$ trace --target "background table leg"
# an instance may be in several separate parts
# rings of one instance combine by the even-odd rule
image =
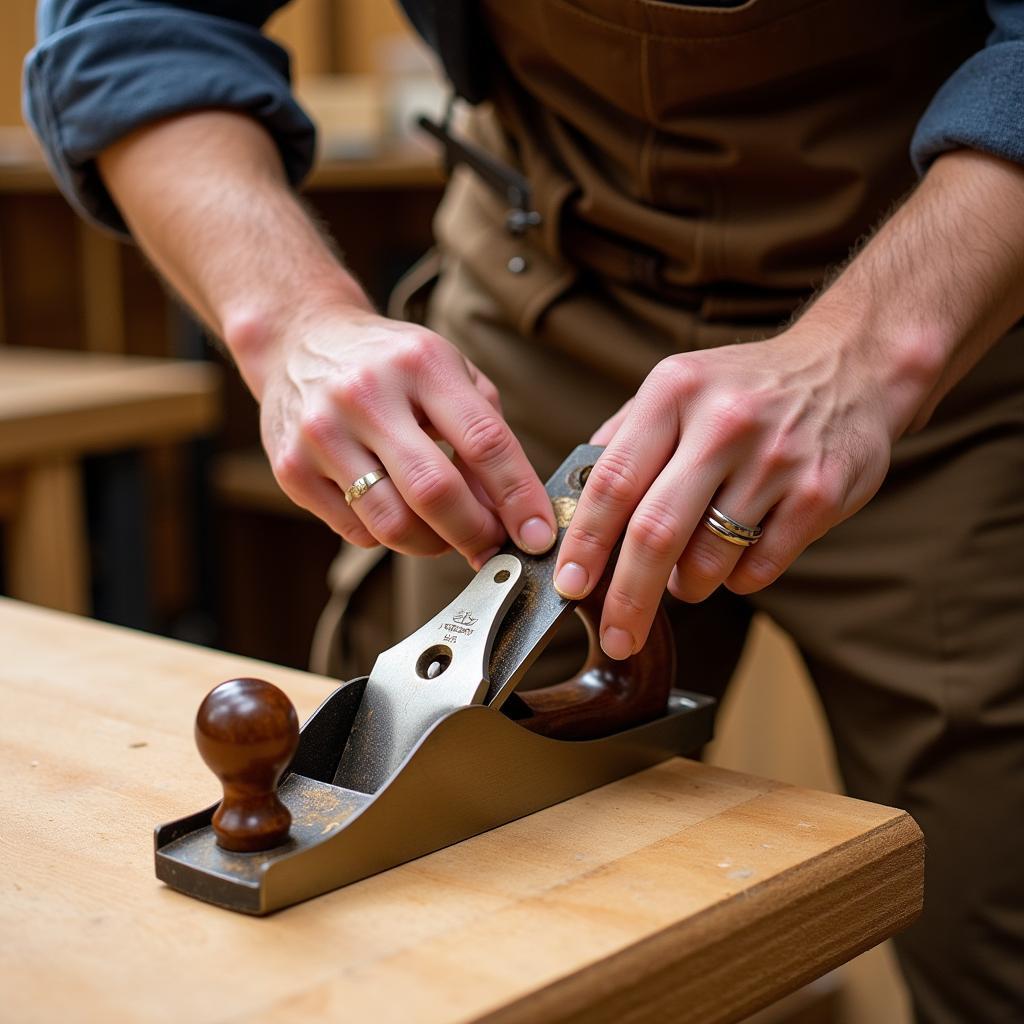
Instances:
[[[82,614],[89,611],[88,586],[88,559],[84,524],[80,466],[73,460],[57,459],[27,467],[21,475],[20,493],[7,533],[7,580],[9,593],[16,598],[60,610]]]

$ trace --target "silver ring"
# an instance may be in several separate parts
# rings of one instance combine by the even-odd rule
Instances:
[[[379,469],[365,474],[354,481],[344,492],[345,501],[350,506],[357,500],[363,496],[378,482],[386,478],[387,474],[385,470]]]
[[[761,525],[749,526],[734,519],[711,505],[702,522],[707,529],[721,539],[741,547],[749,547],[756,543],[761,537],[764,531]]]

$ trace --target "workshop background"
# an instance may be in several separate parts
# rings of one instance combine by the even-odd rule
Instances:
[[[282,495],[259,449],[257,408],[226,359],[164,290],[138,252],[80,221],[56,190],[20,117],[20,65],[33,40],[34,0],[9,0],[0,6],[0,588],[9,596],[296,667],[305,667],[316,618],[327,598],[326,569],[338,546],[334,534]],[[347,261],[380,305],[399,275],[429,245],[431,216],[444,180],[432,149],[409,134],[411,115],[443,104],[444,87],[394,5],[376,0],[297,0],[272,21],[269,32],[292,50],[298,91],[320,127],[320,161],[305,190],[314,209],[341,242]],[[720,720],[710,759],[728,767],[823,789],[838,790],[833,753],[815,696],[790,641],[772,624],[759,620]],[[763,1024],[901,1024],[909,1019],[907,1003],[886,943],[755,1018]]]

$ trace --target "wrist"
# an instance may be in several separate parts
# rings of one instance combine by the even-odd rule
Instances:
[[[221,336],[246,384],[257,400],[261,400],[268,372],[290,343],[290,339],[307,333],[312,324],[328,316],[342,320],[363,318],[374,312],[372,304],[355,279],[340,267],[334,267],[334,273],[321,283],[304,288],[301,295],[269,295],[263,292],[256,296],[243,296],[226,304],[219,318]]]
[[[841,365],[859,379],[863,387],[877,395],[891,440],[895,441],[910,428],[933,393],[957,344],[951,325],[912,315],[895,303],[880,302],[877,296],[865,295],[846,272],[803,315],[792,330],[801,335],[812,335],[816,344],[825,343],[835,351]]]

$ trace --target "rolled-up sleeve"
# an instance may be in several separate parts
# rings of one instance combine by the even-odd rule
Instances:
[[[289,179],[296,185],[310,170],[315,148],[315,129],[291,93],[288,54],[259,31],[266,17],[285,2],[217,2],[201,4],[121,0],[41,0],[37,17],[38,43],[25,60],[24,115],[38,137],[61,190],[82,214],[122,234],[128,232],[98,173],[95,158],[103,149],[142,125],[175,114],[206,108],[225,108],[244,112],[261,122],[276,141]]]
[[[966,61],[941,87],[918,124],[911,145],[911,156],[918,173],[924,173],[935,158],[947,151],[959,148],[976,149],[1018,163],[1024,163],[1024,0],[988,0],[987,9],[994,26],[985,47]]]

